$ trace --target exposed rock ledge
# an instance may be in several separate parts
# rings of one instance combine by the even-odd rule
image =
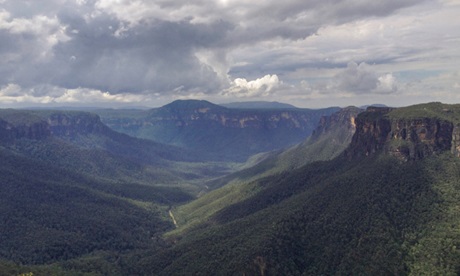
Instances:
[[[393,110],[390,108],[379,108],[371,107],[356,118],[356,132],[346,153],[349,158],[354,158],[362,156],[369,156],[379,152],[389,154],[405,161],[421,159],[425,157],[446,151],[450,151],[460,158],[460,125],[455,124],[451,121],[438,118],[425,117],[405,119],[395,119],[386,115]]]

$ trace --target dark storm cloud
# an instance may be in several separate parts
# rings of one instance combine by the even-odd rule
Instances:
[[[141,24],[118,35],[114,34],[121,27],[119,22],[108,16],[99,16],[97,20],[88,21],[61,14],[61,21],[70,27],[67,35],[71,38],[70,41],[59,44],[55,48],[57,55],[56,59],[60,62],[56,67],[65,69],[56,81],[58,85],[69,87],[76,87],[81,86],[94,88],[115,93],[122,92],[139,92],[150,90],[161,92],[173,90],[181,85],[185,89],[192,89],[198,87],[205,87],[209,89],[215,89],[219,86],[212,68],[200,63],[194,55],[194,49],[215,43],[227,31],[227,26],[219,22],[209,26],[193,25],[186,21],[178,22],[171,22],[159,21],[149,24]]]
[[[297,45],[299,41],[304,41],[325,28],[351,22],[388,16],[409,7],[431,1],[407,0],[368,1],[358,0],[328,0],[244,1],[240,0],[192,1],[155,1],[61,0],[19,1],[5,0],[0,2],[0,58],[4,61],[0,66],[0,88],[13,83],[30,90],[33,95],[43,96],[49,88],[56,97],[61,91],[50,87],[59,87],[65,89],[94,89],[108,92],[113,95],[125,93],[166,95],[170,94],[185,95],[200,92],[206,94],[217,94],[224,90],[237,94],[234,90],[228,90],[234,83],[235,78],[252,78],[245,81],[249,84],[273,73],[280,77],[280,84],[285,76],[307,68],[342,68],[351,61],[382,62],[396,62],[405,49],[393,54],[387,48],[371,45],[367,46],[371,51],[361,53],[349,47],[352,54],[334,59],[319,53],[324,46],[328,53],[335,53],[346,47],[348,36],[342,37],[340,43],[319,44],[309,48]],[[359,94],[369,90],[382,91],[381,86],[390,87],[393,80],[368,69],[365,65],[356,64],[356,68],[347,67],[342,74],[334,75],[336,87]]]
[[[257,4],[241,1],[241,6],[235,9],[239,11],[235,16],[231,10],[224,12],[226,18],[234,18],[235,23],[240,22],[240,28],[237,28],[232,34],[230,43],[239,44],[253,43],[255,41],[268,40],[278,37],[286,39],[298,39],[307,37],[314,34],[322,25],[339,24],[355,20],[388,15],[402,8],[422,3],[418,0],[399,0],[377,1],[347,0],[312,0],[308,1],[292,0],[286,1],[269,1],[257,2]]]
[[[64,4],[73,6],[73,4],[68,1],[62,0],[32,0],[12,1],[7,1],[0,2],[0,9],[4,9],[10,13],[16,18],[31,18],[39,14],[53,14]]]
[[[27,51],[26,45],[36,45],[40,38],[25,32],[18,35],[6,32],[1,33],[7,43],[2,44],[3,55],[14,55],[27,54],[22,58],[17,58],[8,66],[1,66],[5,73],[2,80],[3,84],[13,81],[25,86],[30,86],[43,82],[68,88],[86,87],[112,92],[110,93],[152,91],[161,92],[174,90],[179,87],[186,90],[199,88],[205,92],[218,89],[220,84],[213,69],[202,63],[195,57],[194,52],[197,48],[208,47],[222,40],[232,26],[222,21],[212,22],[208,24],[192,24],[188,21],[171,22],[159,20],[139,24],[117,34],[124,23],[109,14],[101,13],[93,17],[88,17],[91,13],[90,6],[64,6],[58,13],[59,23],[66,27],[67,39],[56,44],[52,49],[52,58],[45,61],[33,62],[34,58],[26,55],[33,55],[35,51]]]

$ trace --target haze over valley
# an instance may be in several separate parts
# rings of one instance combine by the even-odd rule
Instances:
[[[366,0],[278,1],[211,0],[207,1],[129,0],[58,0],[24,1],[0,0],[0,275],[388,275],[460,275],[460,50],[460,2],[456,0],[391,0],[380,2]]]
[[[422,104],[403,108],[369,107],[365,110],[355,107],[309,110],[283,106],[266,108],[227,108],[204,101],[189,100],[173,102],[161,108],[148,110],[96,110],[92,113],[80,111],[24,110],[0,109],[0,135],[2,212],[0,268],[7,275],[32,272],[36,274],[169,275],[196,273],[209,274],[298,274],[373,273],[388,271],[398,274],[425,273],[456,274],[459,270],[458,231],[460,224],[456,211],[459,203],[460,106],[437,103]],[[110,129],[103,121],[109,122],[112,127],[132,134],[132,136]],[[258,140],[267,141],[271,148],[259,147]]]

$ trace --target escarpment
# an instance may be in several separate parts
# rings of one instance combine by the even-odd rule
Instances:
[[[100,117],[94,114],[80,112],[76,112],[72,114],[58,113],[51,114],[46,120],[52,134],[56,136],[64,136],[71,137],[77,134],[85,134],[98,133],[102,132],[108,128],[100,121]]]
[[[24,138],[28,139],[39,140],[43,139],[51,135],[49,128],[46,122],[36,122],[29,124],[14,125],[4,120],[0,120],[0,140],[6,141],[10,141],[16,139]]]
[[[284,148],[300,143],[310,136],[322,116],[327,116],[341,109],[338,108],[312,109],[291,108],[279,109],[260,109],[228,108],[205,101],[193,100],[178,100],[164,106],[148,110],[133,116],[120,116],[115,114],[101,113],[102,120],[106,125],[115,130],[136,137],[152,140],[156,142],[178,146],[188,149],[199,151],[217,160],[225,160],[244,161],[252,155]]]
[[[350,106],[343,109],[328,116],[322,116],[319,121],[318,125],[314,131],[312,132],[311,139],[316,140],[329,133],[338,129],[342,130],[342,135],[340,135],[339,140],[346,139],[344,138],[349,137],[355,133],[356,129],[356,125],[355,121],[358,114],[364,111],[357,107]]]
[[[451,151],[455,156],[460,157],[460,124],[455,124],[453,129],[452,138],[452,142]]]
[[[10,118],[0,118],[0,140],[4,142],[9,142],[19,139],[23,138],[27,139],[40,140],[50,136],[51,134],[49,126],[45,121],[41,120],[34,119],[27,122],[17,120],[10,120]]]
[[[66,137],[71,138],[79,134],[101,133],[109,128],[100,121],[99,116],[93,114],[82,112],[67,112],[29,111],[3,110],[0,113],[0,139],[4,142],[12,142],[17,139],[41,140],[51,136]]]
[[[451,151],[455,155],[460,157],[460,125],[454,120],[440,114],[435,114],[427,111],[425,117],[419,114],[415,117],[411,116],[403,117],[392,115],[395,109],[370,107],[363,113],[358,116],[356,120],[356,132],[353,138],[350,146],[345,153],[349,158],[354,158],[366,156],[370,156],[377,153],[382,153],[394,156],[404,161],[417,160],[429,156],[447,151]],[[447,112],[445,108],[442,112]]]

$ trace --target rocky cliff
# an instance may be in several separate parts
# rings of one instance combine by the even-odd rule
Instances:
[[[24,112],[12,110],[0,110],[0,141],[5,142],[10,142],[16,139],[26,138],[27,139],[40,140],[45,138],[51,135],[51,133],[48,124],[38,116]]]
[[[57,136],[63,136],[72,137],[78,134],[82,134],[101,133],[107,130],[107,126],[105,126],[97,115],[88,113],[80,112],[73,112],[69,114],[63,113],[54,113],[49,116],[46,120],[50,130],[51,134]]]
[[[71,112],[31,111],[9,110],[0,110],[0,140],[4,142],[9,142],[18,139],[23,139],[41,140],[51,136],[56,136],[68,138],[72,138],[79,134],[86,134],[102,132],[108,129],[100,120],[98,116],[93,114],[82,112]]]
[[[200,151],[213,156],[221,160],[234,160],[243,161],[253,154],[279,149],[302,142],[311,134],[322,116],[329,115],[340,108],[331,108],[314,110],[310,109],[289,108],[283,109],[252,109],[228,108],[205,101],[193,100],[179,100],[159,108],[149,110],[143,115],[139,114],[123,117],[116,113],[110,114],[106,111],[100,113],[104,123],[113,129],[134,136],[149,139],[157,142],[170,144]]]
[[[146,117],[131,122],[140,126],[145,126],[161,124],[172,124],[178,127],[192,127],[202,125],[239,129],[249,128],[258,129],[271,129],[284,128],[305,131],[309,134],[318,121],[321,116],[330,114],[339,108],[334,108],[319,110],[313,110],[293,108],[279,109],[240,109],[228,108],[210,103],[211,102],[196,100],[178,100],[160,108],[152,109]],[[108,126],[116,126],[116,121],[107,121]]]
[[[363,113],[358,116],[356,120],[356,132],[353,137],[352,142],[345,154],[350,158],[369,156],[381,152],[394,156],[405,161],[421,159],[425,157],[447,151],[450,151],[460,157],[460,125],[456,120],[457,111],[456,105],[453,109],[449,106],[436,103],[429,104],[399,109],[370,107]]]
[[[11,124],[7,121],[1,120],[0,118],[0,141],[6,141],[15,139],[24,138],[38,140],[48,137],[50,135],[50,131],[48,125],[43,121],[30,124],[15,125]]]
[[[282,169],[287,170],[301,167],[309,163],[316,161],[321,161],[330,160],[340,155],[350,144],[353,136],[356,130],[355,120],[358,114],[364,111],[356,107],[347,107],[328,116],[323,116],[320,120],[317,127],[313,132],[311,136],[303,142],[280,153],[277,157],[277,169]]]
[[[352,137],[356,130],[356,125],[355,121],[358,114],[364,111],[357,107],[350,106],[343,109],[328,116],[322,116],[316,128],[311,135],[311,139],[315,140],[319,139],[324,136],[339,129],[341,134],[336,138],[341,140],[348,136]]]

